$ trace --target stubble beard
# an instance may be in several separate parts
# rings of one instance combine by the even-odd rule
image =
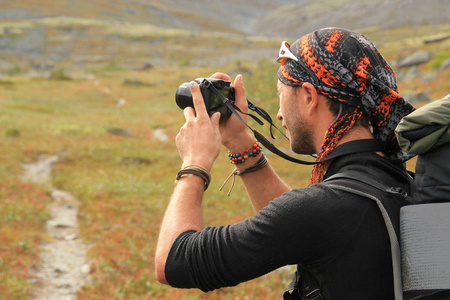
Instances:
[[[291,140],[291,147],[292,151],[298,154],[303,154],[308,155],[317,153],[314,144],[314,137],[313,132],[311,129],[312,127],[303,119],[299,119],[295,127],[290,130]]]

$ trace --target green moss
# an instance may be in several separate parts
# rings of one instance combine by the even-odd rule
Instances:
[[[441,51],[434,54],[434,58],[429,62],[429,69],[432,70],[436,70],[440,69],[442,65],[446,60],[450,58],[450,50],[443,50],[445,51]]]

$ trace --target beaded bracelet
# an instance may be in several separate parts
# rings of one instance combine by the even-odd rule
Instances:
[[[245,150],[239,153],[233,154],[229,152],[228,151],[228,156],[230,160],[230,163],[235,164],[239,164],[245,162],[248,157],[257,156],[262,150],[262,145],[258,142],[256,141],[251,149]]]
[[[210,172],[205,168],[199,165],[188,165],[177,173],[176,177],[176,181],[178,181],[183,175],[190,174],[195,175],[202,178],[205,182],[204,188],[205,192],[207,188],[208,188],[212,178]]]

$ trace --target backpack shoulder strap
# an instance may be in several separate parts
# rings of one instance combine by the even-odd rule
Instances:
[[[376,195],[383,193],[400,196],[406,198],[406,192],[399,188],[386,186],[381,183],[370,178],[361,172],[349,170],[344,173],[336,173],[322,182],[334,188],[351,193],[362,196],[375,202],[380,210],[388,232],[391,246],[392,261],[394,284],[394,294],[396,300],[401,300],[403,299],[401,267],[401,262],[399,241],[393,225],[388,213],[383,204]]]
[[[353,170],[345,170],[345,173],[338,173],[333,175],[322,182],[336,189],[362,196],[375,202],[381,213],[387,229],[391,245],[392,265],[393,271],[395,300],[403,300],[400,250],[399,241],[392,222],[386,209],[383,204],[379,199],[379,195],[386,194],[407,198],[407,193],[403,190],[397,187],[393,187],[385,185],[368,177],[364,172]],[[308,277],[312,276],[302,268],[298,268],[295,274],[295,279],[289,286],[284,294],[284,299],[323,299],[320,291],[318,282]],[[312,291],[311,295],[315,298],[306,297],[302,298],[295,292],[299,287],[300,283],[306,280],[308,281],[308,291]]]

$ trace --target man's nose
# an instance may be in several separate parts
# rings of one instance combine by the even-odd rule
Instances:
[[[277,114],[277,119],[280,121],[284,120],[283,119],[281,112],[281,110],[280,108]]]

